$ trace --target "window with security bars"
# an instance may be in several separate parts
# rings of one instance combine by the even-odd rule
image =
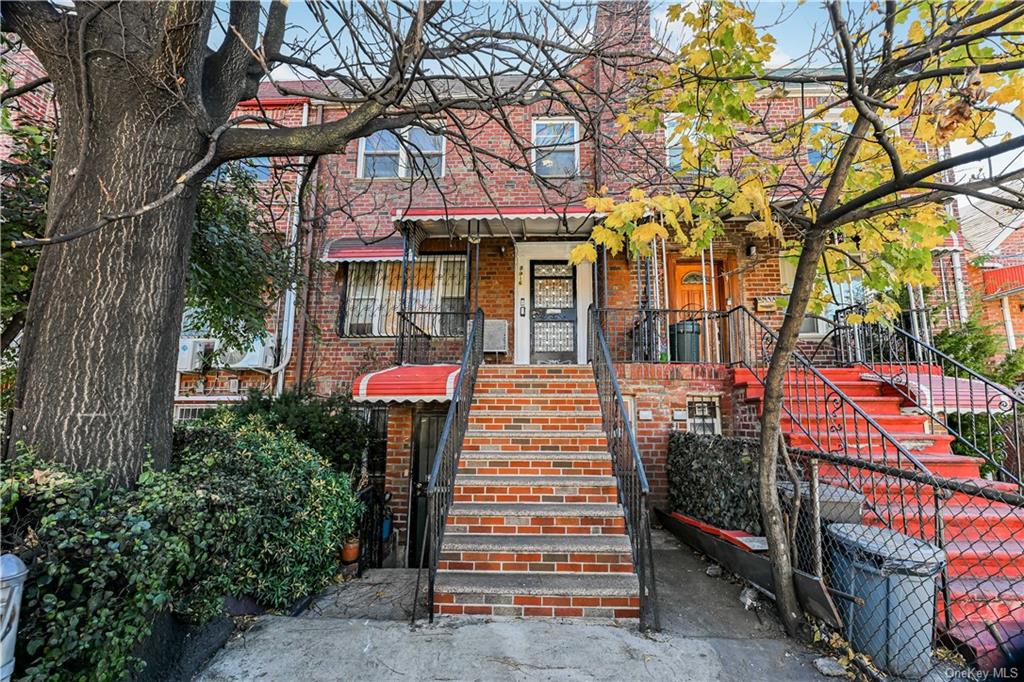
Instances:
[[[718,401],[714,398],[709,397],[689,398],[687,404],[687,430],[692,433],[707,435],[721,434],[721,425],[719,417]]]
[[[464,255],[420,255],[410,267],[409,280],[411,305],[404,316],[418,328],[433,337],[455,337],[463,335],[466,327],[466,260]],[[400,332],[402,304],[402,264],[398,262],[360,262],[349,264],[346,285],[342,293],[337,329],[338,335],[347,337],[396,336]]]
[[[186,421],[197,419],[206,413],[217,409],[218,405],[195,405],[193,406],[176,406],[174,409],[174,416],[173,418],[175,422]]]

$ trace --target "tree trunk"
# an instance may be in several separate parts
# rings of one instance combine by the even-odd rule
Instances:
[[[774,588],[777,609],[787,631],[792,636],[796,635],[802,622],[802,611],[797,600],[793,578],[793,564],[777,490],[777,465],[779,453],[780,419],[784,396],[784,382],[813,286],[819,260],[824,250],[825,234],[807,237],[797,267],[793,288],[782,327],[768,367],[761,421],[761,458],[759,475],[760,503],[773,571]]]
[[[175,367],[184,296],[185,275],[198,191],[194,185],[162,207],[136,218],[114,222],[87,236],[43,248],[36,275],[21,348],[9,447],[19,442],[35,447],[43,458],[79,469],[90,466],[108,470],[115,481],[131,484],[148,456],[159,469],[169,464]],[[83,128],[80,111],[65,107],[49,199],[47,237],[70,233],[95,223],[100,216],[130,210],[167,193],[181,174],[202,157],[202,140],[193,121],[182,110],[155,109],[150,102],[131,100],[108,83],[92,97],[91,137],[77,189],[74,180]]]

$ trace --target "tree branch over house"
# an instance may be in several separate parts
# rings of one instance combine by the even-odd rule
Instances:
[[[854,3],[826,2],[829,30],[794,64],[831,65],[775,69],[768,65],[775,44],[769,28],[757,28],[753,8],[743,2],[704,2],[670,7],[669,18],[681,23],[690,36],[673,64],[657,72],[618,120],[621,131],[669,129],[681,148],[680,176],[689,182],[684,192],[636,192],[626,201],[595,195],[589,203],[610,215],[574,255],[577,261],[594,260],[597,247],[647,254],[656,238],[674,238],[696,254],[723,232],[725,220],[746,219],[751,236],[774,238],[797,264],[781,330],[768,358],[761,428],[760,495],[773,565],[778,608],[790,632],[797,630],[801,612],[793,590],[791,558],[776,487],[784,380],[806,312],[819,313],[833,298],[836,284],[860,279],[872,292],[867,321],[891,321],[900,310],[896,295],[907,284],[933,285],[931,251],[957,229],[949,204],[957,196],[997,196],[1001,205],[1024,209],[1020,194],[1003,191],[1024,174],[1024,41],[1024,3]],[[805,106],[782,125],[772,122],[772,108],[797,98]],[[990,162],[989,173],[962,182],[955,173],[980,161]]]
[[[289,24],[289,3],[77,2],[73,4],[11,1],[2,6],[3,31],[15,34],[41,61],[60,112],[43,234],[16,239],[8,247],[39,250],[34,286],[19,342],[19,365],[8,441],[32,443],[46,456],[78,467],[101,466],[121,481],[134,481],[147,452],[161,468],[169,458],[175,357],[199,187],[221,164],[271,156],[274,166],[317,168],[316,186],[337,186],[337,201],[329,205],[301,200],[301,234],[320,228],[331,215],[357,217],[373,201],[374,181],[354,183],[309,160],[346,151],[353,142],[382,131],[395,131],[409,159],[422,152],[401,133],[415,126],[444,136],[449,152],[464,161],[487,196],[496,196],[492,183],[498,168],[533,173],[535,149],[510,109],[527,107],[577,118],[581,144],[603,137],[612,103],[625,99],[626,84],[593,77],[611,65],[643,64],[672,56],[621,42],[606,44],[589,32],[595,5],[587,1],[531,5],[482,3],[309,3],[310,22],[299,29]],[[265,100],[287,96],[333,107],[330,119],[281,122],[263,107]],[[562,206],[601,185],[596,175],[565,180],[534,175],[546,203]],[[428,170],[403,185],[410,202],[429,185],[444,196],[453,186]],[[509,148],[499,151],[478,139],[488,125],[510,135]],[[632,168],[609,142],[604,151],[613,163]],[[74,367],[76,381],[67,381],[67,367]]]

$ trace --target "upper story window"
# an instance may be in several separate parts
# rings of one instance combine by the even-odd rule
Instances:
[[[838,154],[845,137],[844,133],[848,133],[853,127],[842,118],[842,110],[836,109],[830,109],[811,119],[812,111],[805,112],[807,119],[804,143],[807,148],[806,154],[807,162],[812,169],[817,168],[824,160],[832,160]]]
[[[665,122],[666,163],[669,171],[676,174],[682,170],[682,151],[681,136],[684,132],[680,129],[678,117],[666,117]]]
[[[538,176],[555,178],[576,176],[579,169],[579,140],[578,121],[570,118],[546,118],[533,120],[533,167]]]
[[[445,167],[445,140],[443,135],[436,134],[419,127],[409,127],[397,130],[383,130],[374,133],[360,141],[359,165],[359,178],[415,178],[419,177],[436,178],[444,175]]]

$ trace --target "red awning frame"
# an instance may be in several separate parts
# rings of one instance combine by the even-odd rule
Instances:
[[[321,260],[325,262],[362,262],[385,261],[401,261],[404,253],[404,239],[399,235],[393,235],[381,240],[369,243],[359,238],[337,238],[329,241],[325,246]]]
[[[446,402],[451,400],[460,372],[460,366],[455,364],[440,364],[436,365],[406,365],[370,372],[356,377],[352,383],[352,398],[354,402]]]

